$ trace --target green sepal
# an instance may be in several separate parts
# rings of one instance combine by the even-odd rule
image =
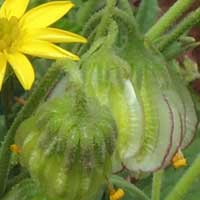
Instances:
[[[154,24],[155,23],[158,16],[159,12],[160,9],[158,4],[158,0],[142,0],[138,10],[137,12],[136,19],[138,23],[140,31],[144,33],[146,33]]]

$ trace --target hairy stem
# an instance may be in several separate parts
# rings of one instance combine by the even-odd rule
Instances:
[[[129,16],[133,16],[133,11],[130,4],[128,0],[121,0],[119,1],[121,8],[125,11],[126,11]]]
[[[161,42],[158,45],[159,50],[162,51],[175,41],[187,31],[191,29],[192,27],[200,22],[200,8],[199,8],[193,12],[190,13],[175,29],[170,33],[164,37],[163,38]]]
[[[8,77],[5,81],[2,88],[1,95],[1,101],[5,117],[6,123],[6,128],[8,129],[10,126],[12,122],[11,114],[12,112],[12,107],[14,98],[13,87],[13,77],[10,71],[8,71]]]
[[[96,39],[104,35],[106,31],[113,13],[113,9],[114,9],[116,4],[116,0],[107,0],[107,3],[104,14],[99,25],[98,26],[95,38]]]
[[[160,20],[147,32],[146,36],[149,41],[153,41],[157,38],[159,37],[168,30],[177,19],[190,7],[195,0],[179,0],[161,17]]]
[[[141,33],[139,31],[137,23],[134,17],[130,17],[127,13],[117,8],[116,7],[113,11],[113,17],[122,21],[128,28],[132,33],[133,31],[136,36],[137,34],[137,38],[142,38]]]
[[[87,43],[88,44],[82,45],[82,49],[83,47],[84,49],[89,45],[88,43],[92,43],[91,42],[91,38],[89,33],[94,31],[94,29],[96,33],[96,27],[99,22],[100,22],[101,18],[102,17],[104,13],[104,9],[101,10],[93,15],[89,20],[84,27],[82,32],[81,32],[83,36],[87,37],[89,42]],[[73,52],[79,52],[80,50],[81,44],[76,44],[73,49]],[[82,54],[77,53],[80,55]],[[94,36],[94,33],[93,34]]]
[[[131,184],[126,181],[122,178],[118,176],[113,175],[110,179],[110,181],[112,184],[118,186],[116,187],[120,187],[126,191],[124,192],[129,192],[130,195],[131,193],[136,194],[133,196],[137,195],[140,199],[146,200],[150,200],[148,196],[142,191],[133,184]]]
[[[158,170],[160,171],[154,172],[153,177],[152,191],[152,195],[151,200],[160,200],[161,187],[162,183],[163,174],[163,170]]]
[[[84,54],[89,48],[94,40],[94,39],[96,32],[96,28],[94,28],[93,32],[92,30],[88,37],[88,43],[81,46],[79,46],[81,47],[77,49],[78,51],[78,55],[80,55],[80,56]]]
[[[4,141],[1,148],[0,155],[0,195],[4,194],[9,168],[9,163],[11,155],[10,146],[11,145],[13,144],[14,140],[15,133],[21,122],[32,114],[38,106],[42,100],[44,100],[47,94],[51,88],[52,87],[63,72],[60,65],[54,64],[48,71],[45,76],[40,82],[36,90],[34,90],[25,106],[24,106],[18,114],[7,133],[7,134],[4,139]]]
[[[77,13],[76,18],[77,16],[77,22],[82,25],[84,25],[86,23],[88,19],[92,14],[95,10],[95,8],[99,2],[99,0],[90,0],[86,1],[82,7],[81,6]]]
[[[196,179],[200,177],[200,154],[199,154],[194,162],[191,166],[186,172],[183,176],[178,182],[167,197],[166,196],[165,200],[182,200],[192,186]]]

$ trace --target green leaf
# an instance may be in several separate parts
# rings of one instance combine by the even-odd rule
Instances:
[[[157,0],[142,0],[142,1],[138,10],[136,17],[136,19],[139,25],[140,31],[144,33],[148,31],[151,26],[155,23],[158,16],[159,11],[159,7],[158,2]]]

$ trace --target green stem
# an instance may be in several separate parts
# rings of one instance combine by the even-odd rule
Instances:
[[[133,12],[130,4],[128,0],[121,0],[119,1],[121,8],[125,11],[126,11],[129,16],[133,16]]]
[[[13,77],[10,71],[8,71],[7,80],[4,82],[1,93],[1,100],[4,113],[6,122],[6,128],[8,129],[11,125],[12,121],[11,117],[13,102],[14,97],[13,88]]]
[[[146,36],[149,41],[153,41],[157,38],[159,37],[168,30],[177,19],[190,7],[195,0],[179,0],[161,17],[160,20],[147,32]]]
[[[190,13],[175,29],[170,33],[164,37],[163,38],[161,42],[158,45],[159,50],[162,51],[175,41],[187,31],[191,29],[192,27],[200,22],[200,8],[198,8],[198,9]]]
[[[97,5],[99,0],[90,0],[86,1],[82,7],[81,6],[76,15],[77,21],[81,26],[85,24],[86,23],[88,19],[92,14],[95,10],[95,8]]]
[[[80,44],[76,45],[73,51],[78,52],[79,55],[82,55],[88,47],[90,43],[94,40],[94,37],[97,31],[95,30],[96,26],[99,22],[102,17],[106,15],[106,9],[103,9],[90,18],[88,22],[85,26],[82,32],[82,35],[87,36],[91,31],[91,33],[88,37],[88,41],[90,42],[84,45],[80,48]],[[112,11],[112,14],[114,18],[118,19],[124,23],[128,28],[130,30],[133,32],[135,32],[139,38],[141,38],[141,34],[139,33],[136,21],[133,15],[131,17],[124,11],[120,9],[115,7]],[[106,28],[106,30],[108,26],[109,27],[108,25]],[[109,22],[109,19],[108,20]],[[97,39],[97,36],[96,37]]]
[[[94,31],[95,30],[96,32],[96,27],[98,23],[99,23],[102,16],[103,16],[104,10],[105,9],[101,10],[93,15],[89,20],[84,27],[82,33],[81,31],[81,35],[86,36],[84,37],[88,37],[88,41],[89,41],[87,44],[81,46],[83,47],[81,48],[85,48],[83,49],[87,48],[84,46],[88,46],[88,44],[88,43],[92,43],[91,42],[90,38],[91,39],[90,35],[92,34],[89,35],[89,33]],[[80,50],[81,44],[76,44],[73,49],[73,52],[79,52]],[[80,55],[82,54],[77,53]]]
[[[113,20],[112,20],[109,27],[108,28],[108,32],[106,40],[107,40],[105,44],[107,45],[107,48],[113,47],[114,44],[117,38],[119,31],[119,29],[117,23]]]
[[[6,185],[9,168],[9,163],[11,155],[10,146],[14,143],[14,139],[15,133],[20,124],[23,120],[27,118],[33,113],[40,103],[40,102],[44,100],[46,96],[45,94],[47,94],[63,72],[60,65],[54,64],[48,71],[45,76],[40,82],[36,90],[33,91],[27,103],[21,110],[18,114],[7,133],[4,140],[0,153],[0,196],[4,193]]]
[[[88,33],[95,28],[100,21],[100,20],[104,13],[104,9],[103,9],[99,11],[94,14],[88,21],[84,27],[82,33],[84,36],[87,36]]]
[[[89,42],[81,47],[77,45],[74,49],[74,51],[78,51],[81,56],[88,48],[91,43],[92,42],[103,35],[109,25],[111,17],[112,17],[112,10],[114,9],[116,2],[116,0],[111,0],[107,2],[107,6],[103,9],[101,10],[92,17],[90,18],[88,22],[85,26],[82,32],[82,35],[86,35],[90,32],[91,32],[89,36],[88,35],[88,40]],[[97,24],[100,20],[100,23],[96,29]]]
[[[166,196],[165,200],[182,200],[192,186],[195,181],[200,177],[200,154],[199,154],[194,162],[191,166],[186,172],[183,176],[178,182],[167,197]]]
[[[106,40],[106,42],[104,41],[105,44],[109,46],[108,47],[112,46],[115,43],[118,33],[119,32],[117,23],[113,20],[111,20],[109,27],[106,29],[108,29],[108,33],[106,37],[107,42]],[[93,30],[93,33],[92,31],[89,38],[90,44],[89,42],[88,46],[93,42],[94,36],[96,32],[96,30]],[[87,46],[85,45],[81,47],[78,53],[80,54],[78,55],[81,55],[86,52]]]
[[[139,38],[142,39],[142,36],[140,32],[139,31],[137,23],[134,17],[130,17],[127,13],[117,8],[116,7],[113,11],[113,17],[119,19],[126,25],[127,25],[128,29],[136,35],[138,39]]]
[[[93,43],[96,32],[96,28],[92,31],[91,31],[90,35],[88,37],[88,43],[83,45],[78,49],[80,50],[76,49],[78,50],[78,55],[82,56],[80,55],[82,55],[88,50],[92,43]]]
[[[113,10],[114,9],[116,4],[116,0],[107,0],[107,3],[104,14],[99,25],[98,26],[95,38],[95,40],[100,37],[104,35],[105,35],[105,33],[107,29],[107,28],[109,25],[110,19],[112,18]]]
[[[162,182],[163,174],[163,170],[158,170],[160,171],[154,172],[153,177],[152,191],[152,195],[151,200],[160,200],[160,195]]]
[[[135,197],[136,196],[140,197],[140,199],[147,200],[149,200],[149,197],[142,191],[134,185],[129,183],[122,178],[118,176],[114,176],[114,174],[110,179],[110,181],[112,184],[118,186],[116,187],[120,187],[125,190],[125,192],[129,193],[130,195]]]

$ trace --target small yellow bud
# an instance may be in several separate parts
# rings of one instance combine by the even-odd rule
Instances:
[[[180,149],[175,155],[172,160],[172,161],[174,168],[177,168],[175,169],[182,167],[187,166],[187,159],[186,159]]]
[[[173,163],[173,165],[175,168],[179,168],[182,167],[187,166],[187,160],[185,159],[181,159]]]
[[[21,147],[16,144],[13,144],[10,146],[10,150],[13,152],[18,154],[22,152],[22,151]]]
[[[123,189],[119,188],[118,190],[117,188],[117,191],[113,189],[113,190],[110,191],[110,200],[120,200],[124,197],[125,193]]]

